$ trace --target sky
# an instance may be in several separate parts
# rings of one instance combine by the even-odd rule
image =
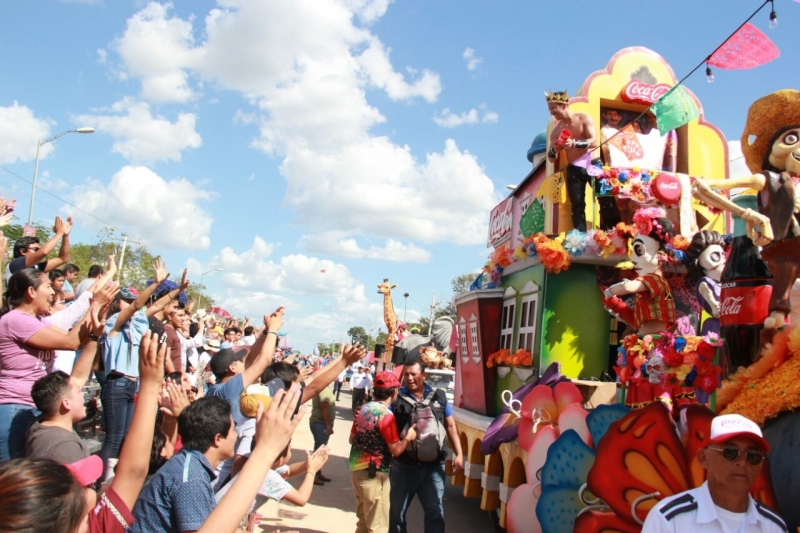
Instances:
[[[93,242],[100,228],[111,226],[165,258],[174,279],[188,266],[192,281],[202,280],[217,303],[237,316],[259,317],[283,304],[287,310],[284,328],[295,348],[308,352],[315,344],[348,341],[346,330],[359,324],[375,333],[383,326],[383,300],[376,290],[385,277],[397,286],[393,293],[396,315],[411,322],[429,314],[432,299],[446,303],[451,297],[450,279],[480,269],[487,259],[488,212],[532,169],[525,155],[535,135],[545,129],[548,117],[542,91],[568,89],[571,94],[622,47],[645,46],[664,56],[680,79],[699,63],[762,3],[758,0],[676,0],[671,2],[496,0],[202,0],[167,2],[116,0],[8,0],[0,24],[0,195],[18,199],[18,223],[27,220],[37,141],[83,125],[96,128],[95,134],[69,134],[42,146],[34,220],[49,225],[55,216],[72,214],[76,222],[73,242]],[[708,84],[702,67],[686,83],[702,102],[706,119],[720,128],[730,142],[734,160],[749,104],[778,89],[798,87],[800,3],[775,0],[779,26],[768,29],[768,6],[752,20],[782,50],[780,59],[751,71],[715,71],[716,82]]]

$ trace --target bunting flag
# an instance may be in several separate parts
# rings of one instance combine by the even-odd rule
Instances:
[[[661,134],[661,136],[699,117],[699,110],[693,100],[681,85],[677,85],[671,89],[653,105],[650,110],[656,117],[658,128]]]
[[[722,69],[734,70],[749,69],[763,65],[780,57],[780,52],[776,45],[762,32],[752,24],[747,23],[728,39],[711,57],[708,61],[708,65]]]

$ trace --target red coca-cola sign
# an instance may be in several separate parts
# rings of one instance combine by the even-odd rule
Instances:
[[[514,197],[512,195],[493,209],[490,216],[488,242],[488,246],[492,246],[511,235],[513,224],[513,205]]]
[[[629,103],[634,103],[648,106],[656,102],[668,92],[672,87],[666,84],[649,85],[632,79],[625,87],[621,93],[622,100]]]
[[[769,314],[769,302],[772,291],[772,285],[771,280],[737,280],[721,284],[719,318],[721,326],[748,325],[762,324]]]
[[[665,205],[670,206],[678,203],[682,194],[682,186],[679,179],[674,175],[666,173],[662,173],[652,180],[650,189],[653,196]]]

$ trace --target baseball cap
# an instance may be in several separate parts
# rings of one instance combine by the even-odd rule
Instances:
[[[94,483],[103,474],[103,461],[99,456],[91,455],[90,456],[75,462],[65,465],[81,485],[85,487]]]
[[[752,421],[738,414],[729,414],[715,417],[711,422],[710,444],[719,444],[724,443],[738,436],[746,436],[750,438],[765,452],[770,451],[770,446],[764,438],[762,433],[758,425]]]
[[[269,407],[276,391],[286,389],[281,379],[277,377],[266,384],[253,384],[247,387],[244,392],[240,395],[239,404],[242,415],[248,418],[256,418],[258,405],[260,402],[265,410]]]
[[[121,299],[128,300],[134,300],[138,298],[139,294],[138,290],[133,287],[129,287],[125,288],[121,288],[119,294]]]
[[[393,371],[384,370],[377,374],[374,380],[374,388],[388,388],[399,387],[400,383],[397,377]]]
[[[209,365],[212,373],[219,377],[226,374],[229,366],[233,363],[246,357],[248,350],[243,350],[235,351],[229,348],[227,349],[222,349],[212,356]]]

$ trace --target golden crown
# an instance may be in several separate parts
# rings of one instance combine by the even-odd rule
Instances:
[[[551,89],[550,92],[545,94],[547,103],[565,104],[569,104],[570,99],[566,91],[561,91],[553,92]]]

